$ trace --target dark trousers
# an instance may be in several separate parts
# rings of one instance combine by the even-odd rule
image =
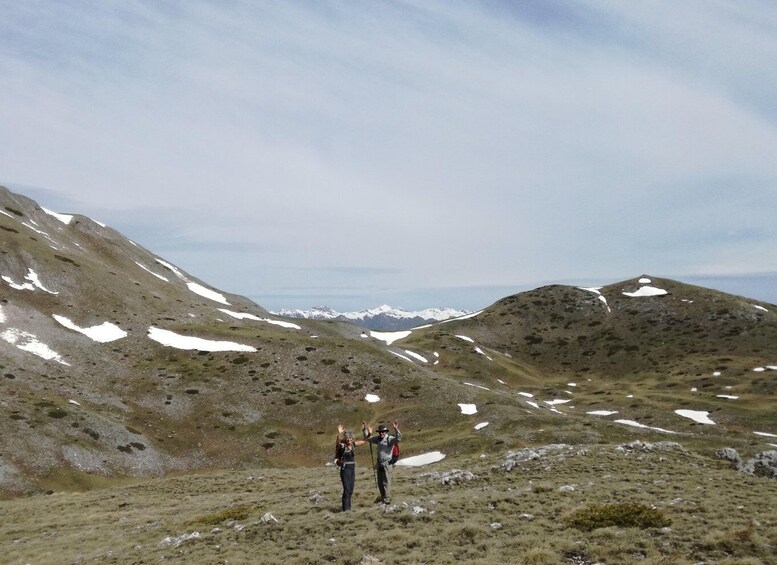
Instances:
[[[342,500],[342,511],[351,510],[351,498],[354,490],[355,482],[355,465],[345,465],[340,468],[340,476],[343,487]]]

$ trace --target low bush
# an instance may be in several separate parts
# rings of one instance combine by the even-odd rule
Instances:
[[[614,504],[595,504],[576,510],[564,519],[566,526],[585,531],[591,531],[595,529],[614,526],[621,527],[646,528],[658,528],[668,526],[672,521],[661,511],[643,504],[626,502]]]

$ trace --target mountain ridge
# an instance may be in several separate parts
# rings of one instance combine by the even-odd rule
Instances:
[[[425,324],[437,322],[470,314],[470,311],[441,307],[433,307],[418,311],[409,311],[384,304],[378,307],[352,312],[338,312],[326,306],[318,306],[308,310],[296,309],[283,309],[271,313],[290,318],[300,318],[320,320],[335,320],[352,322],[371,330],[403,330]]]
[[[403,451],[406,456],[432,449],[466,457],[500,446],[508,448],[545,443],[595,443],[633,440],[634,434],[678,434],[704,447],[721,441],[744,450],[755,443],[775,445],[777,435],[775,379],[769,377],[777,367],[777,306],[649,275],[595,288],[552,285],[505,297],[479,312],[399,332],[366,331],[351,322],[278,317],[246,298],[216,289],[111,229],[84,216],[51,213],[25,197],[0,188],[0,426],[0,492],[8,496],[54,488],[88,488],[125,477],[152,477],[199,470],[264,466],[320,465],[330,458],[333,423],[388,422],[399,418],[412,441]]]

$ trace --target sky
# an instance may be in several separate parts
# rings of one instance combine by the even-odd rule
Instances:
[[[326,305],[343,312],[385,304],[411,309],[439,306],[476,310],[510,294],[548,283],[606,284],[646,274],[673,278],[777,303],[777,4],[770,1],[574,1],[514,2],[503,0],[338,1],[29,1],[0,0],[0,183],[56,212],[85,214],[106,224],[219,290],[244,295],[270,310]]]

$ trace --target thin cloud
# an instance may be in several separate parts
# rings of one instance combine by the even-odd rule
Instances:
[[[180,6],[130,3],[15,3],[6,8],[0,27],[0,156],[2,181],[44,187],[85,205],[76,211],[104,220],[151,250],[166,251],[188,271],[222,289],[248,295],[277,294],[301,275],[312,296],[318,288],[347,287],[352,276],[385,290],[522,286],[541,280],[629,276],[646,271],[683,273],[777,271],[777,234],[767,211],[777,208],[777,106],[777,11],[772,4],[569,2],[518,3],[493,0],[480,2],[305,3],[189,2]],[[240,264],[227,270],[206,249]],[[121,212],[145,208],[157,210],[142,218]]]

